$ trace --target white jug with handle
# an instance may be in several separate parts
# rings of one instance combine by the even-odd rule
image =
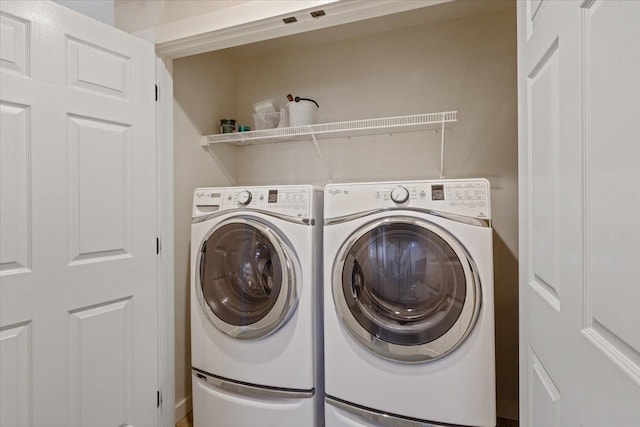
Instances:
[[[319,106],[316,101],[308,98],[304,98],[296,97],[294,101],[287,103],[289,114],[289,126],[294,127],[312,125],[316,123]]]

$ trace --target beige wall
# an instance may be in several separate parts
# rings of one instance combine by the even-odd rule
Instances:
[[[236,117],[240,123],[252,125],[251,106],[256,101],[273,97],[284,105],[286,93],[313,98],[320,102],[322,122],[451,110],[459,110],[459,122],[447,134],[446,177],[486,177],[491,181],[493,198],[496,316],[497,391],[500,412],[511,416],[517,408],[518,345],[517,282],[517,178],[515,5],[503,10],[297,50],[233,59],[232,52],[216,52],[174,61],[175,113],[176,329],[176,402],[189,395],[188,262],[189,225],[192,189],[198,186],[230,184],[219,167],[198,145],[202,134],[215,132],[219,118]],[[336,182],[438,178],[439,173],[439,135],[432,132],[321,141],[321,148]],[[217,158],[241,184],[304,183],[326,184],[326,177],[309,141],[239,148],[235,157],[223,152]]]
[[[448,178],[483,177],[490,179],[492,190],[495,271],[497,392],[502,412],[508,404],[513,411],[517,409],[518,345],[517,253],[518,249],[517,206],[517,128],[515,3],[510,8],[449,21],[439,22],[300,50],[249,58],[238,63],[238,119],[244,123],[251,123],[251,105],[260,99],[275,98],[284,106],[286,93],[314,98],[320,105],[321,119],[326,122],[441,111],[459,110],[459,121],[447,135],[445,171]],[[320,147],[336,182],[421,179],[439,178],[439,134],[427,133],[356,137],[346,140],[320,141]],[[240,183],[262,184],[306,182],[324,185],[327,181],[311,142],[249,146],[240,150],[238,158],[238,179]]]

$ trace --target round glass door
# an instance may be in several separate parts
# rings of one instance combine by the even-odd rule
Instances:
[[[333,295],[339,314],[350,333],[368,349],[386,358],[407,362],[418,362],[436,359],[450,352],[463,342],[475,323],[480,305],[480,292],[478,278],[466,252],[456,239],[434,224],[412,218],[394,218],[371,223],[356,233],[343,245],[334,268]]]
[[[277,330],[286,320],[296,303],[295,274],[292,262],[293,254],[285,243],[273,229],[257,221],[249,219],[236,219],[222,223],[215,228],[201,246],[198,262],[199,269],[197,291],[201,306],[212,323],[224,333],[239,338],[257,338],[265,336]]]

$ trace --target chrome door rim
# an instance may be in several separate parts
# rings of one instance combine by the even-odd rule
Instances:
[[[222,332],[232,337],[240,339],[253,339],[265,337],[277,331],[288,319],[293,313],[297,305],[299,291],[297,287],[299,282],[297,273],[299,264],[290,244],[286,241],[277,230],[254,218],[248,217],[233,217],[221,222],[209,230],[200,243],[195,268],[195,289],[200,306],[211,323]],[[281,262],[282,274],[282,280],[281,291],[270,311],[264,317],[249,325],[234,325],[226,322],[218,317],[211,309],[205,300],[199,272],[202,259],[202,245],[221,227],[232,224],[246,224],[259,230],[272,244]]]
[[[372,221],[359,228],[349,236],[339,249],[333,266],[332,277],[332,292],[337,315],[349,333],[364,347],[375,354],[389,360],[408,363],[418,363],[436,360],[452,352],[462,344],[471,332],[477,320],[481,304],[481,288],[476,266],[466,249],[457,239],[441,227],[427,220],[406,216],[393,216]],[[349,308],[343,293],[342,273],[349,251],[358,239],[379,226],[389,224],[410,224],[429,230],[445,241],[457,255],[464,272],[466,284],[466,295],[462,310],[456,322],[443,335],[432,341],[418,345],[401,345],[385,341],[372,334],[359,323]]]

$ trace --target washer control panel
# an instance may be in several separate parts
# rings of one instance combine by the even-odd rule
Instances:
[[[332,218],[379,209],[402,208],[430,210],[443,212],[472,217],[487,219],[491,219],[490,198],[490,185],[486,179],[470,179],[468,180],[450,180],[426,181],[348,184],[332,184],[327,186],[325,190],[325,218]]]
[[[215,212],[246,208],[275,213],[281,215],[302,218],[309,218],[311,210],[311,187],[305,186],[285,186],[281,187],[256,187],[200,188],[194,191],[193,217]]]

